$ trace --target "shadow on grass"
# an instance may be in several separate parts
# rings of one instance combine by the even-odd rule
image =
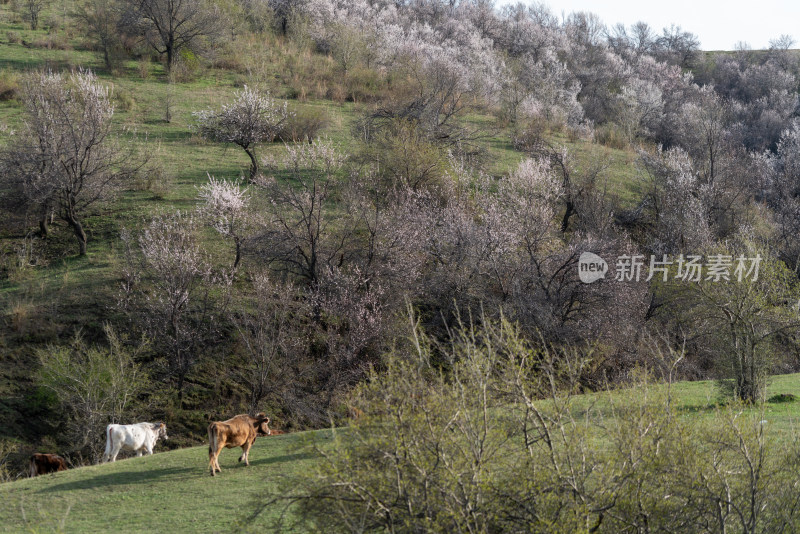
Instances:
[[[135,484],[150,483],[164,477],[192,473],[197,473],[197,467],[150,469],[110,473],[100,475],[90,478],[49,486],[39,491],[39,493],[50,493],[62,491],[89,489],[112,486]]]
[[[302,453],[297,453],[264,458],[259,460],[250,460],[250,466],[263,465],[267,465],[287,462],[290,461],[296,461],[312,459],[317,457],[318,455],[312,452],[300,452]]]

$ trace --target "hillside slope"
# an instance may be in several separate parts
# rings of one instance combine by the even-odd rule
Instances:
[[[206,468],[208,461],[207,446],[195,447],[118,461],[112,464],[90,466],[0,485],[0,532],[50,532],[54,531],[75,532],[206,532],[232,531],[238,522],[244,522],[255,510],[258,498],[268,492],[279,492],[289,476],[297,474],[313,465],[314,457],[310,443],[312,438],[324,439],[330,435],[329,430],[259,438],[251,451],[249,469],[237,462],[241,449],[225,449],[219,459],[223,471],[214,478],[210,477]],[[282,509],[276,507],[258,518],[257,523],[262,527],[280,514]]]
[[[160,171],[126,185],[115,200],[91,211],[84,224],[89,237],[87,257],[76,257],[74,238],[67,227],[57,221],[47,242],[25,236],[29,228],[0,229],[0,439],[18,443],[21,458],[59,434],[60,418],[51,416],[57,408],[55,400],[39,389],[35,371],[41,366],[34,350],[70,342],[77,331],[89,342],[105,343],[103,325],[108,322],[128,333],[129,324],[117,308],[124,247],[119,237],[124,228],[135,233],[150,217],[176,209],[191,210],[197,205],[198,187],[207,182],[209,173],[219,179],[235,179],[248,168],[247,156],[237,147],[203,141],[193,134],[194,111],[217,107],[231,99],[244,83],[257,83],[242,72],[209,67],[199,70],[191,81],[169,84],[160,64],[127,59],[113,74],[104,69],[99,54],[86,50],[81,38],[73,37],[65,50],[28,46],[8,40],[9,31],[27,43],[47,38],[47,30],[31,31],[20,21],[14,22],[8,6],[0,6],[0,79],[15,85],[29,71],[40,68],[69,69],[75,66],[94,69],[115,97],[114,125],[132,145],[146,147]],[[353,155],[361,148],[353,133],[353,124],[377,105],[373,103],[297,98],[290,80],[276,74],[286,71],[283,61],[328,61],[320,53],[303,60],[291,44],[278,39],[273,50],[262,43],[256,47],[265,55],[265,68],[275,74],[269,88],[276,97],[288,98],[291,110],[302,111],[324,119],[321,133],[343,153]],[[641,195],[637,180],[636,153],[632,148],[614,149],[557,131],[547,133],[548,141],[568,147],[582,166],[602,160],[610,192],[626,206],[634,205]],[[525,155],[511,144],[512,127],[498,125],[496,118],[484,110],[473,110],[462,119],[470,127],[486,131],[479,144],[487,151],[484,171],[495,178],[508,174]],[[184,401],[187,409],[218,413],[233,413],[244,410],[235,394],[224,398],[200,376],[194,378]],[[24,112],[19,96],[0,101],[0,147],[7,141],[1,128],[20,129]],[[259,146],[259,155],[277,157],[286,150],[282,142]],[[223,258],[230,254],[226,244],[210,238],[209,252]],[[220,381],[227,389],[238,386],[223,374]],[[165,102],[170,101],[171,121],[164,118]],[[203,436],[203,424],[193,426],[195,436]],[[19,260],[20,250],[31,253],[26,261]],[[70,449],[74,444],[59,442],[59,450]],[[150,419],[166,418],[166,413],[149,414]]]
[[[223,471],[214,479],[207,472],[207,450],[205,446],[188,448],[120,461],[110,464],[90,466],[0,485],[0,532],[40,531],[89,532],[171,532],[270,531],[274,521],[281,517],[290,524],[294,518],[291,509],[282,504],[273,505],[248,523],[257,508],[273,495],[297,493],[297,476],[311,473],[318,462],[314,447],[324,447],[331,436],[330,429],[259,438],[251,452],[251,464],[249,468],[237,463],[241,449],[223,450],[220,461]],[[673,392],[682,412],[688,417],[713,417],[716,412],[711,407],[718,401],[713,381],[675,383]],[[800,417],[800,402],[778,402],[774,399],[764,405],[763,414],[769,429],[783,439],[792,439]],[[791,394],[800,397],[800,374],[774,376],[768,395]]]

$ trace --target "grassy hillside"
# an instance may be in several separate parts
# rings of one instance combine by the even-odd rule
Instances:
[[[325,65],[332,59],[320,54],[306,53],[301,57],[292,43],[278,39],[266,43],[255,38],[241,45],[245,48],[238,58],[259,66],[258,75],[250,73],[250,64],[223,69],[203,65],[187,79],[169,84],[162,65],[147,58],[123,61],[112,73],[104,69],[100,54],[91,50],[80,33],[42,29],[33,32],[11,12],[9,5],[0,5],[0,85],[12,88],[28,72],[35,69],[69,70],[80,67],[94,69],[103,83],[112,87],[115,105],[114,126],[132,142],[145,148],[160,172],[125,186],[114,202],[95,207],[84,221],[89,240],[87,257],[76,257],[77,246],[70,230],[58,221],[47,244],[38,239],[25,241],[25,230],[0,232],[0,398],[0,437],[32,444],[54,429],[31,431],[23,422],[42,413],[32,374],[38,365],[33,348],[68,342],[78,330],[90,340],[102,340],[102,323],[113,319],[122,257],[120,235],[122,228],[135,229],[155,214],[174,209],[191,209],[196,205],[197,187],[206,182],[208,173],[219,178],[236,178],[247,170],[248,158],[240,148],[205,142],[192,133],[193,112],[225,103],[243,84],[257,84],[279,98],[288,98],[291,109],[324,114],[326,124],[322,132],[344,153],[356,152],[359,144],[352,131],[353,122],[371,110],[375,103],[324,99],[306,93],[298,64]],[[614,149],[585,140],[573,139],[562,132],[549,132],[552,142],[567,145],[580,161],[603,159],[611,192],[630,204],[636,200],[636,152]],[[484,172],[498,177],[510,172],[524,156],[511,145],[512,128],[500,125],[484,108],[465,114],[464,123],[486,129],[481,142],[487,151]],[[17,130],[23,118],[23,107],[18,97],[0,99],[0,127]],[[259,148],[259,155],[278,154],[284,147],[279,143]],[[27,261],[19,261],[17,252],[29,246]],[[45,15],[57,18],[63,16],[60,9]],[[164,114],[169,101],[171,119],[168,123]],[[218,411],[226,412],[240,408],[226,407]],[[0,146],[6,141],[0,129]],[[64,13],[72,8],[64,2]]]
[[[91,532],[115,530],[119,532],[208,532],[230,531],[253,513],[257,498],[267,492],[279,492],[287,482],[286,478],[313,467],[314,455],[309,445],[310,437],[323,441],[329,434],[329,430],[259,438],[250,452],[250,468],[236,462],[242,449],[225,449],[219,461],[223,471],[212,479],[207,470],[208,456],[207,447],[200,446],[119,461],[111,464],[91,466],[0,485],[0,529],[4,532],[48,532],[62,530],[66,532]],[[259,517],[257,523],[263,526],[278,516],[282,510],[274,509]]]
[[[245,522],[266,494],[279,494],[297,489],[291,477],[312,472],[315,462],[314,446],[325,446],[331,431],[315,431],[260,438],[251,451],[251,465],[249,469],[237,463],[239,449],[223,451],[221,459],[222,473],[212,480],[207,471],[207,448],[203,446],[155,454],[151,457],[133,458],[110,464],[85,467],[31,479],[25,479],[0,485],[0,529],[7,532],[62,530],[66,532],[120,531],[205,532],[231,531],[237,529],[263,531],[287,510],[283,505],[269,508],[250,524]],[[710,417],[714,412],[710,409],[717,400],[713,382],[681,382],[674,386],[675,397],[686,417]],[[788,435],[797,426],[800,415],[800,402],[773,402],[766,403],[764,416],[768,431]],[[787,394],[800,395],[800,374],[774,377],[769,395]],[[286,520],[293,520],[289,508]]]

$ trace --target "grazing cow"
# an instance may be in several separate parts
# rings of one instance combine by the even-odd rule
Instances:
[[[103,462],[109,461],[115,461],[120,450],[124,448],[133,450],[137,452],[137,457],[141,457],[144,450],[148,452],[149,456],[153,454],[153,449],[158,439],[161,437],[168,440],[166,425],[163,423],[135,423],[137,424],[124,425],[112,424],[108,425],[106,430],[107,442],[103,458]]]
[[[30,459],[30,477],[67,470],[66,460],[60,456],[54,454],[34,453]]]
[[[213,477],[217,471],[221,471],[218,461],[219,454],[223,448],[242,447],[243,453],[239,460],[244,460],[245,465],[249,466],[249,451],[257,436],[271,435],[268,424],[271,420],[263,413],[259,413],[254,417],[246,414],[238,415],[228,420],[221,422],[213,422],[208,426],[209,448],[209,468]]]

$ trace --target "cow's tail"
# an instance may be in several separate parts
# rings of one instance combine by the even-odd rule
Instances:
[[[111,454],[113,449],[112,427],[111,423],[106,428],[107,437],[107,441],[105,451],[103,458],[103,462],[110,460]]]
[[[215,472],[215,458],[214,454],[217,449],[218,439],[218,429],[216,423],[211,423],[208,428],[209,448],[209,468],[213,476]]]

